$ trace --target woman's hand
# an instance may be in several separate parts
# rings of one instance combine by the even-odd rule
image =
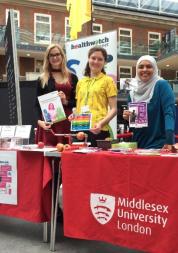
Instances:
[[[68,116],[68,120],[71,122],[74,118],[74,114],[73,113]]]
[[[50,129],[52,124],[50,123],[44,122],[46,121],[38,120],[38,125],[45,130],[49,130]]]
[[[100,124],[99,122],[95,124],[93,128],[90,129],[90,131],[94,134],[99,134],[101,131],[102,127],[101,122]]]
[[[67,101],[66,96],[64,92],[63,91],[59,91],[58,94],[61,99],[62,103],[62,104],[67,105],[68,103],[68,99]]]
[[[129,116],[130,118],[131,112],[128,110],[124,110],[123,113],[123,118],[128,121],[129,121]]]

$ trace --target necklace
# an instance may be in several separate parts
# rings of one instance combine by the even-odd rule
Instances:
[[[61,69],[52,69],[51,67],[51,72],[61,72]]]

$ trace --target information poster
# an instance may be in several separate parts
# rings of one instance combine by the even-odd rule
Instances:
[[[131,127],[138,128],[147,127],[148,125],[147,107],[147,103],[145,102],[137,102],[137,103],[132,102],[130,103],[129,104],[129,110],[131,113],[129,119],[129,126]]]
[[[71,122],[71,131],[85,131],[90,130],[91,126],[91,117],[92,115],[88,113],[89,114],[81,114],[75,115],[74,119]]]
[[[17,155],[16,151],[0,151],[0,203],[2,204],[6,204],[17,205]]]
[[[38,98],[43,116],[45,122],[51,122],[53,123],[61,121],[65,119],[66,119],[66,117],[61,100],[58,94],[58,91],[54,91],[44,95],[38,97]]]

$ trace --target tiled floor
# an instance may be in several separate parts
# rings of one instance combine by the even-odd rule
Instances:
[[[31,223],[16,219],[0,216],[0,253],[45,253],[50,252],[49,247],[49,243],[43,243],[42,238],[42,233],[43,227],[41,224],[37,224]],[[101,242],[81,240],[73,239],[64,237],[63,234],[62,225],[58,225],[56,243],[56,253],[138,253],[138,251],[131,250],[115,246]]]

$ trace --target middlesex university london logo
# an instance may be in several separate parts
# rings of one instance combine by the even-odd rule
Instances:
[[[101,224],[106,224],[112,218],[115,208],[115,197],[108,195],[101,194],[95,193],[91,193],[90,198],[90,205],[92,212],[93,215],[97,221]]]

